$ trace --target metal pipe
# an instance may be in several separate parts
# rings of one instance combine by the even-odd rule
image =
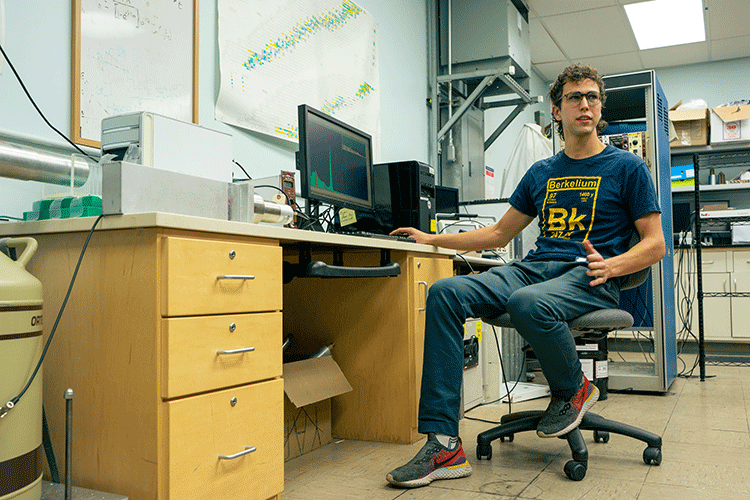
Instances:
[[[67,155],[49,152],[23,145],[0,140],[0,177],[6,177],[21,180],[42,182],[61,185],[79,187],[85,184],[89,174],[90,166],[95,162],[77,153]]]
[[[463,103],[456,112],[456,114],[450,119],[448,121],[438,133],[438,141],[442,141],[446,134],[453,126],[465,113],[473,103],[481,94],[497,77],[495,76],[486,76]]]
[[[66,406],[66,423],[65,446],[65,453],[66,457],[65,468],[65,500],[72,500],[72,418],[72,401],[74,394],[72,389],[68,388],[65,392],[64,395]]]
[[[442,171],[442,167],[439,162],[439,154],[440,148],[437,139],[437,132],[439,128],[439,93],[440,85],[437,81],[438,67],[438,51],[436,43],[438,39],[437,12],[437,7],[436,2],[427,1],[427,24],[428,68],[428,105],[429,109],[428,116],[428,121],[429,139],[428,146],[429,164],[436,167],[438,172],[436,179],[438,184],[443,184]]]

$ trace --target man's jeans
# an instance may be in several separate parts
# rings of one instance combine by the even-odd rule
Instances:
[[[433,432],[457,436],[463,368],[463,324],[467,318],[495,317],[507,311],[520,335],[528,342],[536,354],[553,395],[559,397],[572,397],[580,386],[582,374],[574,340],[566,322],[591,310],[617,307],[619,300],[619,280],[610,280],[599,286],[592,287],[589,283],[593,279],[586,275],[587,263],[561,262],[513,262],[480,274],[450,277],[438,281],[430,287],[427,301],[424,354],[418,429],[420,433]]]

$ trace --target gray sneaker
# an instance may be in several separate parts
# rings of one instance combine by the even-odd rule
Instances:
[[[595,403],[599,397],[599,389],[584,376],[582,385],[576,394],[571,399],[563,399],[553,397],[547,409],[541,418],[537,428],[537,434],[541,437],[556,437],[564,435],[576,428],[580,423],[584,415]]]
[[[393,485],[406,488],[418,487],[428,485],[434,480],[459,478],[468,476],[472,473],[472,469],[465,455],[460,438],[455,449],[449,450],[438,441],[434,433],[429,433],[427,442],[411,461],[387,474],[386,479]]]

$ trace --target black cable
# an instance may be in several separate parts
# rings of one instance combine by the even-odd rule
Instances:
[[[513,387],[509,389],[501,354],[500,349],[500,345],[496,329],[494,325],[491,325],[493,329],[493,333],[495,337],[498,354],[501,367],[501,371],[506,390],[506,396],[502,396],[508,398],[508,414],[512,414],[512,404],[510,395],[520,382],[520,380],[526,370],[526,365],[522,363],[517,377]],[[468,419],[497,425],[502,424],[502,422],[476,418],[474,417],[469,417],[465,415],[464,418]],[[502,400],[502,397],[496,400],[484,403],[480,406],[490,405]]]
[[[24,219],[11,216],[4,215],[0,215],[0,220],[10,220],[23,221]]]
[[[316,218],[307,216],[307,222],[299,227],[299,229],[306,230],[314,228],[317,223],[319,223],[319,216]],[[317,211],[321,204],[320,202],[312,202],[308,200],[307,204],[309,208],[310,215],[313,215]]]
[[[247,177],[247,180],[252,180],[252,178],[240,163],[239,164],[236,160],[232,159],[232,162],[236,164],[242,171]]]
[[[90,230],[83,246],[68,289],[53,326],[40,358],[28,382],[21,392],[9,402],[15,406],[29,388],[41,366],[54,336],[58,325],[69,298],[74,284],[83,258],[91,237],[97,224],[104,216],[103,214],[98,216]]]
[[[512,404],[510,394],[516,387],[520,381],[522,375],[525,370],[525,366],[522,364],[519,374],[512,388],[508,387],[507,377],[505,375],[505,371],[500,348],[500,343],[495,326],[491,324],[496,343],[496,347],[504,383],[506,390],[506,395],[508,398],[508,413],[512,413]],[[471,271],[471,274],[476,274],[476,272],[466,258],[461,254],[456,254],[461,258],[462,258]],[[486,423],[499,424],[500,422],[489,421],[487,420],[469,417],[464,417],[471,420],[481,421]],[[498,400],[487,403],[484,403],[480,406],[492,404]]]
[[[85,152],[77,145],[50,123],[49,121],[42,112],[33,99],[30,94],[11,61],[0,44],[0,52],[1,52],[18,81],[21,87],[33,106],[44,121],[50,128],[64,139],[79,152],[93,161],[96,162],[98,161]]]

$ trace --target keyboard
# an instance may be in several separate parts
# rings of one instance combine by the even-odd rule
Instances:
[[[403,235],[395,235],[375,233],[363,231],[340,231],[335,234],[341,234],[346,235],[375,238],[387,240],[407,242],[416,242],[416,239]]]

